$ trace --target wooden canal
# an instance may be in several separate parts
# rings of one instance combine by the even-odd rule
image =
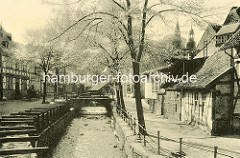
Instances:
[[[49,107],[39,108],[35,108],[27,110],[22,112],[12,113],[9,115],[2,116],[1,120],[0,133],[0,144],[1,148],[0,151],[0,155],[4,156],[11,155],[17,155],[17,157],[22,157],[20,156],[25,155],[28,157],[45,157],[48,150],[59,138],[62,134],[74,116],[74,109],[67,104],[60,103],[58,104],[49,104]],[[30,147],[21,147],[13,148],[9,149],[4,147],[5,145],[10,143],[13,145],[20,142],[30,143]]]
[[[68,126],[74,117],[81,115],[85,108],[93,105],[98,107],[105,107],[108,117],[112,114],[111,99],[107,97],[85,97],[80,98],[76,99],[72,99],[68,102],[52,104],[49,104],[49,107],[35,108],[15,113],[11,113],[10,115],[5,115],[0,118],[1,123],[0,130],[0,156],[7,157],[11,155],[18,157],[35,157],[39,158],[46,157],[51,157],[51,147],[55,146],[66,130]],[[22,145],[15,147],[16,143],[25,143],[29,145]]]

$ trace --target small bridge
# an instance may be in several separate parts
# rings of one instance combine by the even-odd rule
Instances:
[[[110,116],[112,115],[112,101],[114,101],[115,100],[106,96],[101,96],[97,95],[99,96],[83,96],[79,98],[74,98],[70,100],[70,104],[74,106],[76,110],[76,114],[82,115],[84,110],[82,109],[94,106],[97,107],[105,107],[107,111],[107,115]]]

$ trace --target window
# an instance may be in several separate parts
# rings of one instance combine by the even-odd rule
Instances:
[[[18,70],[19,70],[19,63],[16,63],[15,65],[15,69]]]
[[[198,100],[198,92],[195,92],[194,95],[194,99],[195,111],[197,110]]]
[[[131,88],[129,84],[127,86],[127,92],[131,92]]]
[[[178,112],[178,108],[176,103],[175,106],[175,112]]]
[[[202,115],[204,115],[206,102],[207,100],[207,95],[208,94],[204,93],[202,95],[202,106],[201,111],[202,109]]]
[[[9,77],[6,77],[7,83],[6,87],[8,88],[6,89],[13,89],[13,78]]]
[[[22,91],[26,91],[27,89],[27,80],[22,80],[21,83],[21,89]]]
[[[160,86],[158,82],[153,82],[152,85],[152,92],[158,92],[159,90],[159,86]]]

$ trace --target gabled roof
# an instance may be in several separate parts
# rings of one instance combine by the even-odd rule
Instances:
[[[226,48],[239,47],[240,45],[240,28],[238,31],[231,36],[228,40],[229,41],[224,42],[226,43],[220,47],[221,50],[228,49]]]
[[[240,7],[232,7],[223,25],[226,25],[231,23],[240,22]]]
[[[230,65],[230,57],[223,51],[217,51],[219,52],[215,52],[213,55],[206,59],[205,63],[204,64],[200,70],[196,73],[197,78],[197,82],[193,83],[190,82],[186,83],[178,83],[176,86],[175,84],[175,88],[184,89],[200,89],[209,88],[207,87],[211,85],[211,83],[227,72],[233,68]]]
[[[216,38],[215,36],[217,32],[218,32],[221,27],[220,25],[216,24],[208,24],[208,25],[203,34],[197,46],[198,54],[193,58],[195,59],[199,58],[206,57],[205,50],[207,50],[207,56],[210,56],[214,54],[219,48],[220,47],[216,47]],[[206,40],[207,43],[205,43]],[[207,47],[206,45],[207,44]]]
[[[92,92],[95,91],[99,91],[107,85],[110,83],[108,82],[100,83],[102,82],[98,83],[99,84],[95,85],[90,89],[88,90]]]
[[[237,23],[232,23],[227,25],[223,25],[222,27],[217,34],[218,35],[222,35],[236,32],[240,26],[240,22],[235,22]]]

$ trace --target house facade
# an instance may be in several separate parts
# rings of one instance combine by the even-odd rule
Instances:
[[[192,59],[175,59],[172,66],[167,70],[172,74],[181,76],[188,71],[189,75],[194,74],[197,76],[197,82],[193,83],[189,82],[170,83],[161,85],[159,89],[164,88],[164,93],[153,92],[156,94],[155,95],[148,93],[149,98],[155,102],[155,110],[166,118],[182,121],[190,125],[197,126],[212,133],[212,135],[217,135],[228,134],[236,131],[240,132],[240,88],[239,84],[240,66],[240,39],[239,41],[240,33],[240,17],[239,13],[240,7],[233,7],[222,26],[214,24],[209,24],[196,48],[198,54]],[[149,90],[154,90],[148,84]]]
[[[0,58],[1,62],[0,67],[1,72],[0,75],[2,78],[2,80],[0,80],[0,84],[2,88],[0,88],[0,93],[4,100],[5,99],[18,99],[22,98],[27,97],[27,90],[31,88],[32,89],[36,90],[36,92],[40,95],[41,95],[43,91],[42,79],[42,72],[41,67],[34,63],[24,60],[20,60],[15,57],[13,52],[20,49],[21,45],[13,41],[12,40],[12,36],[8,33],[0,26]],[[53,93],[53,89],[52,85],[50,85],[48,91],[49,92]]]

